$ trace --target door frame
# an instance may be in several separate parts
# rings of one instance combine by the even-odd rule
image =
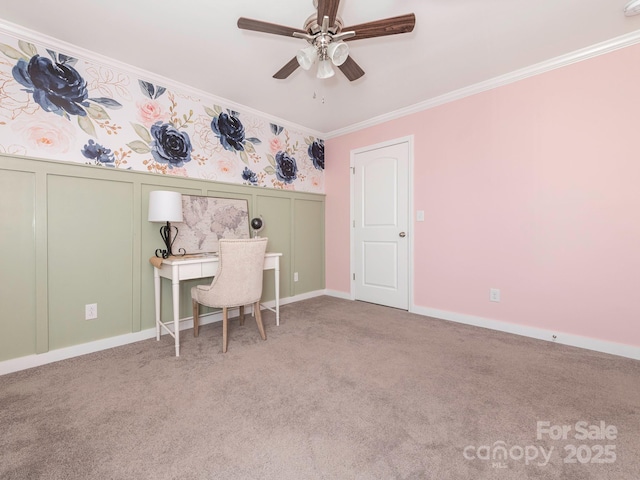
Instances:
[[[408,144],[408,183],[407,187],[408,197],[408,224],[407,239],[409,243],[407,250],[407,259],[408,311],[414,313],[414,307],[413,301],[414,295],[414,277],[413,272],[414,244],[413,237],[415,229],[413,181],[414,175],[414,134],[409,136],[401,137],[383,142],[354,149],[350,151],[350,263],[350,299],[355,300],[356,283],[354,277],[356,271],[355,252],[355,240],[354,236],[355,224],[355,157],[357,154],[372,150],[383,148],[403,143]]]

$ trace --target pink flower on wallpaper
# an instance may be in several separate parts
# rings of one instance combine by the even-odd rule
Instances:
[[[141,123],[146,126],[149,127],[158,121],[165,122],[168,117],[166,112],[165,112],[159,102],[155,100],[147,100],[143,102],[137,102],[136,105],[138,109],[138,117]]]
[[[76,131],[69,120],[61,116],[49,115],[43,118],[37,114],[32,118],[21,118],[13,122],[12,126],[24,142],[27,149],[34,149],[41,152],[58,153],[65,153],[69,151],[72,144],[75,140]]]
[[[284,146],[280,139],[278,137],[274,137],[270,142],[270,147],[271,151],[274,155],[278,153],[279,151],[283,151],[284,150]]]
[[[313,187],[314,191],[321,189],[322,185],[323,185],[321,177],[316,176],[312,176],[310,179],[310,183]]]
[[[220,158],[215,161],[216,168],[220,174],[221,178],[227,178],[231,179],[236,177],[238,173],[238,162],[234,157],[233,159],[227,158]]]

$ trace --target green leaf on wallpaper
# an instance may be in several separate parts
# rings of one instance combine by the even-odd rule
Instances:
[[[245,151],[250,154],[255,153],[255,149],[252,143],[248,142],[245,142],[244,145]]]
[[[6,56],[12,59],[16,60],[23,59],[26,61],[25,55],[14,48],[4,44],[0,44],[0,51]]]
[[[223,111],[221,107],[217,105],[214,105],[214,109],[216,113],[216,117],[218,115]]]
[[[135,152],[139,154],[145,154],[150,152],[151,148],[145,143],[141,141],[137,140],[136,140],[127,144],[127,146],[133,150]]]
[[[210,108],[205,106],[204,109],[207,114],[208,115],[213,118],[217,116],[216,112],[214,110]]]
[[[304,137],[305,142],[307,145],[311,145],[312,144],[314,140],[313,137]]]
[[[78,116],[78,123],[80,127],[83,131],[89,135],[97,138],[97,136],[94,125],[89,116]]]
[[[249,163],[249,161],[248,156],[246,151],[240,151],[240,157],[243,162],[248,165]]]
[[[270,154],[267,154],[267,159],[273,168],[274,167],[276,166],[275,158]]]
[[[122,104],[113,99],[105,97],[95,97],[86,99],[92,102],[97,103],[108,108],[110,108],[117,109],[122,108]],[[68,62],[67,65],[69,64]]]
[[[37,51],[36,47],[32,44],[28,42],[21,40],[18,43],[20,48],[29,58],[34,56],[37,55]]]
[[[150,134],[146,127],[143,127],[145,126],[139,124],[131,123],[135,131],[138,135],[143,140],[148,144],[150,143],[152,139]]]
[[[108,114],[100,105],[91,104],[87,107],[85,107],[87,114],[92,118],[97,120],[101,120],[110,119]]]
[[[269,175],[273,175],[277,172],[275,170],[272,166],[268,166],[264,168],[265,173],[267,173]]]

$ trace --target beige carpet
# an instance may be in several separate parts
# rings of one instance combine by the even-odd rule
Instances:
[[[221,325],[206,325],[196,340],[188,330],[182,337],[182,357],[174,358],[172,339],[150,340],[0,377],[0,479],[28,479],[434,479],[528,479],[623,480],[640,478],[640,362],[433,319],[375,305],[321,297],[282,307],[280,328],[269,311],[264,316],[268,340],[263,342],[251,317],[242,328],[232,321],[228,354],[221,354]],[[587,426],[604,424],[608,439],[579,439],[583,420]],[[566,439],[551,440],[546,432],[537,439],[537,422],[547,422],[552,433],[566,425],[571,428]]]

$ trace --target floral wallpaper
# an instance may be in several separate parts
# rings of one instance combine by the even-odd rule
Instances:
[[[263,118],[233,110],[206,98],[199,98],[102,65],[96,64],[4,35],[0,31],[0,153],[90,164],[109,168],[128,169],[264,187],[320,193],[324,193],[324,140],[277,124]]]

